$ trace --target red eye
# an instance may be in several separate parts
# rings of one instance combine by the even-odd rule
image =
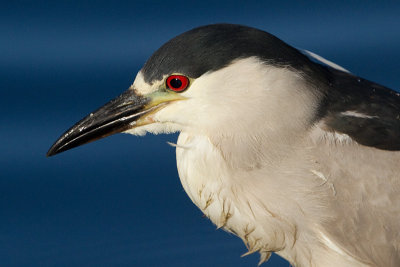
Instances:
[[[180,75],[172,75],[168,77],[166,81],[166,86],[170,89],[177,92],[181,92],[185,90],[188,86],[189,84],[189,80],[186,76]]]

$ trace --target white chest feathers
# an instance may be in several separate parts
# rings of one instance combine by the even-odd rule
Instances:
[[[230,165],[227,165],[222,153],[206,136],[194,135],[182,132],[179,137],[176,151],[178,171],[183,187],[191,199],[217,227],[233,233],[242,239],[249,251],[245,255],[255,252],[259,252],[261,256],[260,263],[267,261],[272,252],[275,252],[296,266],[366,266],[348,256],[344,257],[342,252],[323,232],[319,222],[324,220],[324,205],[312,194],[308,188],[321,188],[320,177],[311,171],[304,161],[300,166],[306,165],[306,169],[297,166],[301,158],[294,158],[294,163],[286,160],[283,171],[278,166],[247,169],[234,168]],[[332,188],[326,187],[327,195],[332,195]]]
[[[275,215],[259,202],[257,201],[256,196],[251,195],[236,181],[234,173],[228,169],[223,158],[217,148],[213,146],[207,137],[203,136],[192,136],[186,133],[181,133],[179,137],[176,151],[178,170],[182,185],[191,199],[217,227],[233,233],[242,239],[249,251],[246,255],[258,251],[261,255],[260,263],[266,261],[269,257],[272,251],[280,251],[285,242],[285,238],[284,234],[274,230],[273,236],[274,242],[266,238],[272,233],[267,233],[261,224],[262,221],[265,227],[266,220],[273,224]]]

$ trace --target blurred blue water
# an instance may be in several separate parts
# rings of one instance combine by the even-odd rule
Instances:
[[[234,2],[179,2],[169,3],[158,1],[143,2],[69,1],[61,2],[33,1],[15,1],[1,4],[0,13],[0,126],[0,261],[2,266],[189,266],[256,266],[259,256],[238,257],[247,250],[239,239],[215,228],[190,201],[184,192],[177,176],[174,149],[165,143],[176,140],[176,135],[147,136],[140,138],[120,134],[67,152],[52,158],[45,158],[46,151],[60,134],[83,116],[128,88],[147,57],[164,42],[176,35],[195,26],[218,22],[240,23],[267,30],[293,45],[316,52],[334,61],[355,73],[395,89],[400,88],[399,71],[400,67],[399,4],[395,2],[375,3],[339,1],[334,5],[324,1],[307,5],[292,0],[282,3],[259,3],[246,1],[246,5]],[[265,266],[289,266],[275,255]]]

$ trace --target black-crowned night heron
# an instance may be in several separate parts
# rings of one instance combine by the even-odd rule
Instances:
[[[119,132],[135,134],[180,132],[176,146],[177,164],[182,185],[191,199],[217,226],[235,234],[241,238],[249,249],[249,253],[260,252],[262,262],[266,261],[272,252],[276,252],[295,266],[400,266],[400,151],[400,97],[397,92],[350,74],[336,65],[325,60],[323,65],[311,60],[303,53],[264,31],[237,25],[220,24],[196,28],[172,39],[155,52],[140,71],[129,90],[80,121],[59,138],[48,152],[50,156],[88,142]]]

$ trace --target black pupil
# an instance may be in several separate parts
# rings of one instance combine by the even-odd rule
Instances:
[[[182,86],[182,81],[178,78],[173,78],[175,79],[171,79],[170,83],[171,87],[176,88],[174,89],[179,88]]]

